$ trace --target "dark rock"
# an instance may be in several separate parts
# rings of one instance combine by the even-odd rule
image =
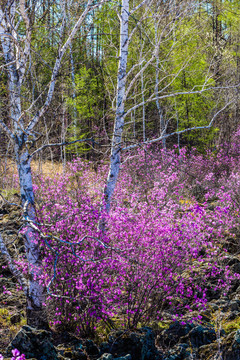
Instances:
[[[230,266],[232,271],[236,273],[240,274],[240,261],[238,257],[232,256],[228,256],[227,259],[226,263]]]
[[[109,353],[105,353],[97,360],[114,360],[112,359],[117,360],[132,360],[132,358],[130,354],[127,354],[127,355],[116,358],[113,358],[113,355]]]
[[[81,360],[88,360],[89,358],[87,354],[79,349],[80,350],[73,350],[72,353],[72,359]],[[95,356],[94,358],[96,358]]]
[[[227,249],[228,253],[233,255],[234,256],[237,252],[238,254],[239,247],[239,243],[238,238],[231,237],[227,237],[226,236],[225,241],[224,247]]]
[[[218,299],[215,303],[220,307],[222,307],[226,305],[226,300],[222,299]]]
[[[183,343],[184,344],[180,344],[174,347],[173,349],[169,350],[166,356],[165,358],[164,356],[164,360],[187,360],[192,358],[191,356],[191,352],[187,344]]]
[[[239,311],[233,311],[226,317],[228,318],[224,318],[228,321],[231,321],[236,319],[239,315]]]
[[[207,288],[206,293],[206,298],[211,301],[212,300],[216,300],[220,298],[221,296],[221,290],[217,289],[218,290],[214,290],[211,283],[208,283],[206,287]]]
[[[58,353],[58,357],[61,357],[62,355],[62,359],[64,359],[68,358],[72,360],[88,360],[89,358],[89,356],[86,351],[86,347],[84,346],[83,346],[82,342],[76,339],[74,339],[68,344],[59,344],[56,348],[56,349]],[[94,358],[95,360],[97,356],[94,356]]]
[[[212,302],[211,302],[207,304],[209,305],[208,306],[211,310],[216,311],[220,308],[219,307],[216,303]]]
[[[95,356],[95,357],[100,355],[98,347],[96,346],[92,340],[86,340],[83,344],[84,349],[85,347],[86,353],[90,356]]]
[[[21,314],[19,313],[12,315],[10,319],[11,324],[15,324],[20,323],[21,319]]]
[[[103,355],[103,352],[111,353],[114,357],[114,359],[117,358],[129,359],[129,354],[132,360],[160,360],[161,357],[157,350],[155,346],[155,337],[153,331],[149,328],[145,327],[135,332],[127,331],[112,331],[109,337],[108,343],[104,342],[100,347],[100,351]]]
[[[236,333],[234,337],[234,341],[237,343],[235,344],[239,344],[240,346],[240,330],[239,328],[236,332]]]
[[[25,354],[26,358],[35,358],[38,360],[56,360],[58,359],[56,350],[50,340],[51,339],[51,335],[48,331],[35,329],[28,326],[23,326],[21,330],[17,334],[10,344],[7,349],[7,355],[11,357],[11,350],[17,348],[21,353]]]
[[[110,343],[106,342],[102,342],[104,343],[101,343],[100,348],[100,352],[101,354],[108,353],[109,353],[111,347]]]
[[[68,349],[64,351],[63,354],[66,359],[66,357],[72,359],[72,349]]]
[[[162,332],[161,336],[159,336],[157,340],[157,344],[162,346],[165,347],[174,346],[178,342],[180,338],[187,335],[194,327],[194,324],[190,323],[182,324],[178,321],[177,321],[170,325],[170,327]]]
[[[64,342],[63,344],[59,344],[56,348],[58,355],[62,356],[64,358],[69,358],[75,360],[80,360],[97,359],[100,355],[98,347],[96,345],[92,340],[80,340],[77,338],[66,332],[64,332],[61,336],[61,341],[65,341]]]
[[[237,257],[231,256],[227,256],[225,262],[226,262],[228,266],[232,266],[236,264],[240,263],[239,259]]]
[[[240,300],[233,300],[229,302],[228,302],[223,306],[222,311],[225,311],[226,312],[230,310],[233,311],[240,311]]]
[[[184,343],[188,343],[191,348],[198,348],[204,345],[206,345],[212,343],[216,340],[216,334],[214,329],[209,327],[204,327],[200,325],[195,327],[186,335],[187,336],[181,337],[180,341]]]
[[[130,354],[128,354],[122,357],[115,358],[115,360],[132,360],[132,358]]]
[[[233,265],[232,268],[233,272],[239,274],[240,274],[240,260],[239,262]]]

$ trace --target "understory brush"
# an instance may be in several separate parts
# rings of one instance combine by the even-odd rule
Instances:
[[[53,328],[61,330],[67,329],[78,334],[90,336],[104,323],[109,327],[120,326],[131,328],[148,324],[155,320],[160,321],[166,311],[172,319],[179,319],[186,312],[199,311],[204,308],[211,294],[226,295],[231,288],[231,282],[240,276],[232,272],[228,266],[223,266],[227,251],[224,244],[226,234],[235,238],[234,229],[239,227],[239,201],[240,178],[238,156],[239,152],[239,134],[237,134],[232,150],[203,155],[189,153],[183,148],[178,155],[175,149],[166,151],[149,148],[126,156],[123,162],[110,213],[104,214],[102,191],[107,171],[106,165],[100,166],[97,173],[93,173],[90,163],[77,158],[68,164],[65,173],[52,176],[35,176],[35,189],[39,228],[48,237],[40,238],[44,272],[41,281],[47,286],[47,296],[46,303],[50,324]],[[17,263],[24,273],[28,271],[23,254]],[[106,221],[106,231],[103,233],[97,228],[102,215]]]
[[[222,265],[226,251],[223,245],[224,238],[239,221],[237,202],[233,200],[237,193],[239,177],[238,166],[233,157],[226,160],[222,151],[217,155],[207,156],[188,154],[184,148],[178,156],[175,151],[155,151],[148,149],[138,153],[138,158],[129,156],[123,164],[109,215],[103,214],[107,221],[107,229],[103,235],[98,229],[98,223],[101,215],[102,191],[106,174],[106,167],[102,166],[98,173],[93,174],[88,163],[78,159],[69,164],[64,175],[53,177],[36,177],[35,182],[35,192],[37,196],[39,222],[44,224],[41,228],[42,232],[53,237],[42,241],[43,263],[46,271],[42,280],[48,287],[47,305],[51,325],[58,329],[68,329],[86,335],[93,334],[99,323],[105,322],[111,327],[114,323],[131,328],[162,318],[163,311],[168,311],[172,318],[179,318],[187,311],[204,308],[210,293],[226,294],[237,275],[232,273],[228,267]],[[224,162],[234,164],[231,173],[217,170]],[[197,185],[202,190],[201,203],[195,193]]]

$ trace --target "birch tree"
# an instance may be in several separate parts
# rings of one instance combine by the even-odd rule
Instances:
[[[111,149],[110,166],[106,186],[104,191],[106,206],[106,211],[109,212],[110,210],[110,204],[112,195],[115,188],[119,172],[120,164],[120,157],[122,136],[124,124],[124,99],[125,93],[126,75],[128,55],[128,40],[129,8],[129,0],[122,0],[122,3],[120,19],[120,39],[119,60],[119,64],[117,82],[116,110],[116,116],[114,126],[112,142]]]
[[[142,24],[144,20],[150,17],[152,1],[142,1],[134,8],[129,10],[129,0],[122,0],[121,6],[120,23],[119,61],[119,64],[117,78],[115,119],[111,147],[111,152],[109,170],[106,185],[104,190],[105,210],[109,213],[111,200],[117,182],[121,161],[120,157],[122,145],[122,136],[124,129],[126,114],[132,113],[130,110],[126,111],[126,101],[137,81],[140,79],[142,91],[140,105],[139,101],[132,109],[143,107],[143,140],[145,143],[145,104],[143,78],[143,74],[153,62],[157,60],[157,66],[159,65],[158,54],[160,44],[162,36],[155,33],[153,43],[153,48],[151,47],[148,54],[144,55],[149,57],[147,61],[143,58],[142,49],[140,53],[140,61],[132,66],[127,73],[129,44],[135,34],[140,27],[142,33]],[[136,24],[129,34],[129,19],[144,6],[145,7]],[[159,105],[158,88],[159,81],[158,76],[158,69],[157,71],[156,82],[153,87],[153,92],[152,97],[156,97],[155,101]],[[171,22],[165,29],[164,31],[171,32]],[[103,225],[101,229],[105,229]],[[159,15],[161,19],[162,14]]]
[[[176,98],[181,96],[196,95],[204,96],[212,91],[217,91],[218,95],[224,91],[224,86],[217,87],[212,80],[214,76],[208,68],[203,75],[199,84],[195,85],[190,89],[174,90],[173,85],[176,79],[180,79],[196,54],[187,53],[184,57],[181,45],[187,38],[185,33],[180,32],[181,26],[188,22],[193,26],[192,18],[196,13],[199,4],[191,1],[179,2],[174,0],[156,5],[152,0],[140,2],[134,9],[130,9],[128,0],[123,0],[121,5],[120,24],[120,36],[118,60],[119,64],[117,76],[115,119],[111,145],[111,153],[108,177],[104,191],[105,203],[105,210],[109,213],[112,198],[121,166],[121,151],[136,148],[139,144],[126,145],[123,141],[124,126],[130,123],[125,119],[131,118],[134,111],[142,108],[144,113],[142,145],[162,141],[164,148],[167,137],[184,134],[197,129],[210,129],[218,115],[236,100],[230,97],[220,107],[216,107],[207,125],[191,126],[185,129],[178,129],[168,134],[166,132],[167,122],[164,123],[162,115],[161,102],[172,99],[174,104]],[[160,135],[152,139],[146,139],[145,132],[145,109],[149,103],[155,103],[160,121]],[[148,45],[144,54],[142,44],[140,52],[138,46],[139,60],[129,66],[129,51],[131,42],[139,31],[141,42],[143,33]],[[177,52],[180,59],[176,68],[168,71],[168,63]],[[191,31],[196,33],[196,29],[192,28],[187,35],[191,39]],[[136,84],[139,88],[136,102],[135,92]],[[161,54],[161,49],[165,49],[165,55]],[[231,87],[236,89],[236,84]]]
[[[100,2],[96,4],[91,0],[83,4],[81,13],[64,41],[64,34],[68,31],[66,17],[66,3],[62,0],[57,4],[61,17],[61,22],[57,30],[59,39],[58,52],[51,74],[51,79],[46,90],[42,96],[33,100],[28,108],[24,107],[23,89],[26,85],[26,74],[31,70],[33,50],[32,45],[32,33],[34,28],[37,11],[36,2],[30,2],[23,0],[9,0],[0,6],[0,36],[4,65],[7,74],[8,82],[9,121],[0,118],[0,125],[2,129],[8,136],[14,148],[15,161],[17,165],[22,205],[26,218],[33,223],[36,221],[36,213],[34,203],[34,196],[31,167],[31,154],[28,146],[35,142],[37,137],[35,129],[41,118],[46,112],[52,100],[57,79],[63,58],[75,35],[90,12],[99,6]],[[27,321],[29,325],[37,327],[48,327],[44,302],[45,297],[44,288],[41,282],[42,267],[40,253],[38,235],[27,222],[25,233],[25,245],[28,268],[28,280],[23,276],[15,266],[2,236],[0,234],[0,249],[8,264],[10,269],[22,287],[27,299]]]

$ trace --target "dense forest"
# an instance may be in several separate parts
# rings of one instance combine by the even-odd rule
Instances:
[[[238,0],[136,0],[132,1],[90,0],[1,0],[0,5],[0,288],[0,350],[13,359],[35,358],[39,360],[63,359],[140,360],[240,359],[240,227],[239,223],[240,189],[240,4]],[[45,335],[47,340],[51,331],[55,344],[41,345]],[[70,351],[59,345],[67,335]],[[79,345],[79,339],[93,338],[97,345],[86,339]],[[19,330],[18,336],[5,349]]]
[[[211,129],[200,129],[169,138],[164,143],[174,144],[179,140],[179,146],[197,147],[201,151],[213,147],[224,139],[229,139],[238,125],[239,103],[239,1],[183,1],[148,1],[130,4],[128,19],[125,87],[123,99],[124,107],[124,126],[122,136],[123,147],[189,128],[208,126],[214,117]],[[103,2],[92,11],[88,9],[75,36],[71,38],[61,60],[61,67],[56,75],[56,83],[53,97],[30,139],[32,148],[39,147],[43,144],[60,142],[83,138],[92,138],[91,142],[69,146],[65,149],[55,148],[47,148],[41,155],[45,159],[72,158],[73,154],[84,155],[88,158],[101,158],[108,151],[106,145],[110,145],[117,108],[119,54],[123,45],[120,41],[120,23],[122,6],[119,2]],[[8,29],[9,34],[14,38],[14,57],[16,61],[25,61],[25,71],[21,87],[21,109],[26,124],[44,106],[56,60],[71,32],[88,3],[55,1],[25,1],[25,5],[28,21],[18,19],[21,13],[11,20],[17,23],[17,29]],[[9,90],[7,84],[8,71],[5,58],[1,56],[1,117],[7,125],[12,121],[9,112]],[[1,144],[5,140],[5,146],[0,150],[5,153],[8,142],[2,129]],[[2,7],[2,11],[9,11],[10,2],[4,1]],[[24,49],[27,40],[29,49]]]

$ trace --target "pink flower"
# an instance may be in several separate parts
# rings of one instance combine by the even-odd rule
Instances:
[[[13,357],[14,356],[16,357],[20,355],[20,351],[17,349],[16,349],[12,350]]]

